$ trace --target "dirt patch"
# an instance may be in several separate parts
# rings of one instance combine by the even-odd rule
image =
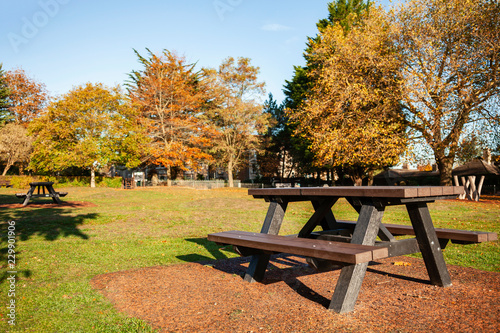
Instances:
[[[96,207],[97,205],[93,203],[87,202],[66,201],[62,201],[61,204],[57,204],[52,201],[48,202],[30,202],[27,206],[23,206],[21,203],[11,204],[0,204],[0,209],[3,208],[9,209],[20,208],[73,208]]]
[[[248,265],[248,258],[239,258],[217,261],[213,266],[196,263],[157,267],[111,273],[97,276],[92,280],[93,287],[101,291],[119,310],[131,316],[143,319],[162,332],[334,332],[338,331],[385,332],[496,332],[500,329],[500,273],[488,272],[448,265],[453,285],[447,289],[430,285],[424,263],[421,259],[405,257],[392,258],[373,263],[369,267],[354,311],[347,314],[340,314],[327,310],[340,270],[318,273],[306,265],[304,258],[282,255],[273,258],[263,283],[245,283],[241,277]]]

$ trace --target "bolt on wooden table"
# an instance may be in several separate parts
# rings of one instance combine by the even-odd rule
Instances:
[[[238,252],[243,255],[253,255],[244,278],[247,282],[262,281],[272,253],[282,252],[315,257],[321,260],[338,261],[343,265],[329,308],[340,313],[348,312],[353,310],[370,260],[421,252],[432,284],[444,287],[451,286],[451,280],[441,251],[448,241],[470,243],[493,240],[497,237],[495,233],[439,229],[439,238],[429,212],[428,203],[443,199],[453,199],[463,192],[463,187],[451,187],[368,186],[360,187],[285,188],[275,189],[250,189],[247,194],[269,201],[269,207],[260,233],[253,233],[233,231],[210,234],[208,239],[221,244],[233,244]],[[287,236],[277,236],[281,227],[288,204],[301,201],[310,201],[314,208],[314,212],[295,238]],[[394,205],[405,205],[412,226],[383,225],[382,219],[385,208]],[[360,215],[356,222],[340,221],[336,219],[331,208],[341,198],[345,198]],[[397,240],[390,230],[398,234],[414,234],[416,238]],[[314,231],[318,226],[324,231]],[[305,238],[316,238],[313,240],[302,240]]]

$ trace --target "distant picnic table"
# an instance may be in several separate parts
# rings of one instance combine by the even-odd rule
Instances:
[[[250,189],[247,193],[258,199],[263,199],[269,202],[269,208],[260,233],[237,231],[220,232],[208,235],[208,240],[221,244],[231,244],[239,254],[252,257],[244,278],[248,282],[262,281],[270,259],[270,255],[276,253],[286,253],[308,257],[309,264],[320,269],[332,264],[339,264],[343,267],[330,303],[329,308],[340,313],[353,311],[369,262],[374,260],[421,252],[432,284],[444,287],[451,285],[451,281],[442,252],[449,241],[462,244],[478,243],[497,239],[496,233],[447,229],[435,229],[429,212],[428,203],[444,199],[453,199],[464,192],[464,187],[363,186],[365,187],[341,187]],[[311,201],[315,211],[297,235],[282,236],[278,235],[288,204],[303,201]],[[382,219],[385,208],[396,205],[405,206],[412,225],[383,224]],[[335,218],[331,208],[341,198],[345,198],[359,214],[357,221],[342,221]],[[395,235],[415,235],[415,238],[403,239],[396,239]],[[323,230],[316,231],[317,226]]]
[[[26,206],[32,198],[48,197],[52,198],[53,202],[60,204],[61,202],[60,197],[64,197],[69,193],[65,192],[56,192],[53,187],[54,182],[30,182],[30,188],[27,193],[15,193],[16,197],[23,198],[23,206]],[[37,190],[37,193],[34,191]]]
[[[3,177],[0,177],[0,187],[1,187],[5,186],[6,188],[13,187],[10,181],[10,180],[7,179]]]

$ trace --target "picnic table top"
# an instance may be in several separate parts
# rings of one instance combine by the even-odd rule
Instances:
[[[248,190],[248,194],[255,197],[276,196],[324,196],[347,197],[361,197],[384,198],[422,198],[431,197],[456,196],[464,192],[464,186],[336,186],[334,187],[315,187],[293,188],[250,189]]]
[[[54,182],[32,182],[28,184],[30,184],[30,186],[50,186],[54,184]]]

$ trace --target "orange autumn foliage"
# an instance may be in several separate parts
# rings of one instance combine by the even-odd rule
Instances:
[[[211,159],[210,155],[203,151],[209,142],[207,128],[199,114],[205,100],[205,95],[200,78],[194,71],[194,65],[188,64],[184,58],[166,50],[162,54],[157,55],[148,50],[149,54],[148,58],[142,56],[136,51],[139,61],[143,65],[143,69],[139,71],[133,71],[130,75],[129,94],[132,101],[141,111],[143,124],[147,127],[152,143],[149,151],[151,163],[166,166],[170,171],[170,167],[179,167],[184,170],[188,167],[196,169],[202,161]]]
[[[44,84],[40,83],[26,75],[25,71],[21,69],[16,69],[11,71],[7,71],[5,75],[5,81],[9,90],[9,95],[7,100],[9,116],[16,123],[22,125],[25,127],[35,118],[41,114],[45,108],[48,100],[48,94]]]

